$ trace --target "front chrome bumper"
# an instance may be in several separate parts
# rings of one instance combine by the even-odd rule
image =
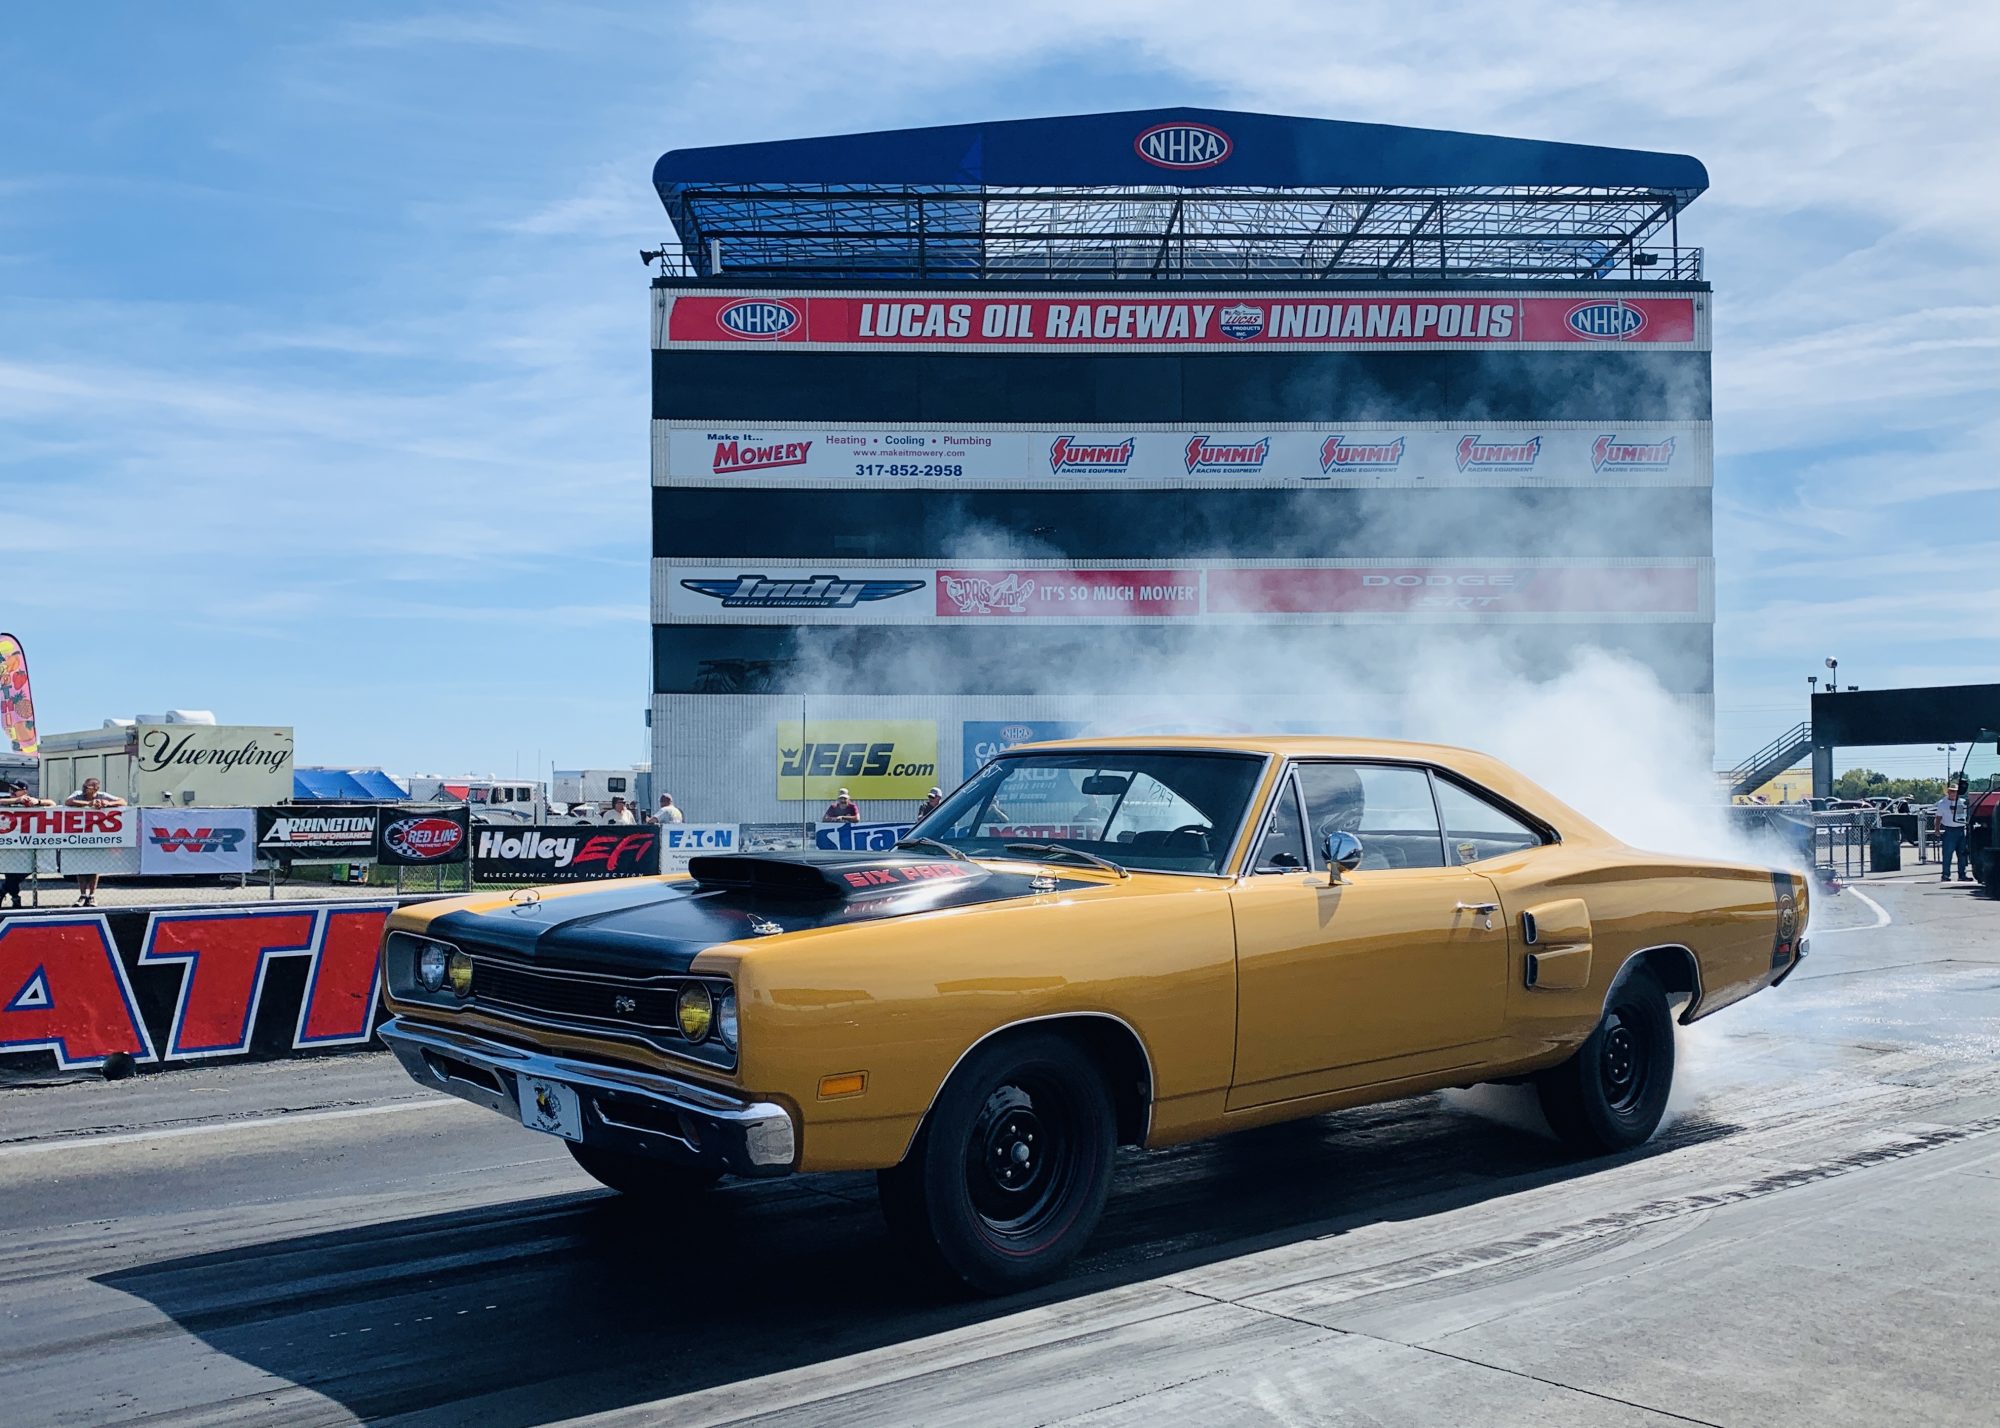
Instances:
[[[660,1073],[556,1056],[453,1030],[393,1017],[378,1028],[379,1035],[417,1082],[514,1118],[519,1118],[519,1077],[556,1081],[577,1091],[583,1105],[584,1143],[649,1155],[683,1165],[719,1168],[740,1176],[767,1177],[789,1174],[795,1157],[796,1134],[790,1114],[776,1103],[747,1100]]]

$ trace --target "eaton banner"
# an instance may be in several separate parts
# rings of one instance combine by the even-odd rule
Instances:
[[[213,875],[250,872],[257,853],[257,810],[253,808],[150,808],[140,810],[139,872],[143,876]]]
[[[662,842],[660,871],[664,873],[686,872],[691,857],[701,854],[734,852],[740,849],[740,826],[734,823],[682,824],[665,823],[658,826]]]
[[[728,568],[655,563],[655,620],[664,623],[770,623],[772,607],[731,605],[707,592],[722,589],[894,590],[879,599],[826,599],[817,605],[784,608],[784,624],[1227,624],[1459,621],[1527,622],[1581,617],[1604,622],[1693,622],[1712,617],[1712,562],[1702,557],[1519,559],[1442,559],[1403,562],[1361,559],[1285,562],[1220,562],[1197,566],[1023,563],[1008,566],[894,567],[887,582],[867,563],[798,567],[745,562]],[[817,778],[806,797],[822,797],[845,782],[857,797],[921,797],[930,782],[934,748],[884,744],[864,731],[841,739],[827,738],[783,761],[780,797],[801,798],[793,779]],[[877,783],[891,766],[909,769],[908,776]],[[794,721],[780,739],[798,740]]]
[[[1068,488],[1170,487],[1299,488],[1594,486],[1703,486],[1713,482],[1709,430],[1706,423],[1381,423],[1357,422],[1311,426],[1046,428],[1034,430],[895,428],[720,427],[709,423],[661,427],[662,484],[710,487],[722,484],[791,486]]]
[[[1526,296],[1507,293],[1337,294],[1318,295],[1237,293],[1136,297],[1126,293],[1055,297],[937,294],[921,297],[833,297],[745,292],[732,294],[665,293],[667,343],[747,347],[788,345],[1068,350],[1101,348],[1253,350],[1257,349],[1508,348],[1640,345],[1690,347],[1707,341],[1705,302],[1700,297]]]
[[[30,809],[0,809],[0,850],[62,850],[134,848],[138,840],[139,810],[129,807],[95,809],[58,807]]]

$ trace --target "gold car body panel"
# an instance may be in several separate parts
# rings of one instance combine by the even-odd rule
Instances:
[[[1262,754],[1269,760],[1221,876],[1134,871],[1125,879],[1062,861],[1037,865],[1075,886],[1030,897],[718,944],[697,955],[690,972],[731,978],[737,990],[742,1048],[734,1073],[643,1048],[398,1002],[384,990],[388,1010],[577,1055],[650,1067],[783,1103],[798,1122],[798,1170],[880,1169],[900,1162],[951,1071],[977,1043],[1006,1028],[1074,1017],[1136,1039],[1151,1082],[1143,1143],[1159,1147],[1223,1131],[1556,1065],[1591,1033],[1614,981],[1636,955],[1682,948],[1695,966],[1688,1021],[1766,987],[1789,967],[1774,961],[1780,895],[1788,888],[1802,929],[1807,913],[1804,879],[1748,865],[1642,852],[1627,846],[1494,758],[1446,746],[1339,738],[1153,738],[1059,741],[1015,749],[1151,748]],[[1332,888],[1325,873],[1246,874],[1252,836],[1292,760],[1387,762],[1433,767],[1494,795],[1559,833],[1559,841],[1461,867],[1354,872]],[[1529,987],[1520,911],[1573,898],[1588,905],[1592,952],[1586,984],[1566,990]],[[467,897],[399,909],[388,929],[421,932],[438,914],[503,910],[519,893]],[[822,1078],[864,1072],[862,1093],[821,1099]],[[538,890],[555,900],[602,884]],[[1018,872],[1024,864],[1004,859],[984,866]]]

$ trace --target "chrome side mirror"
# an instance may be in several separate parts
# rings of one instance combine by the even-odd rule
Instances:
[[[1329,875],[1328,886],[1337,886],[1344,881],[1344,874],[1357,869],[1364,856],[1363,845],[1355,835],[1344,830],[1334,829],[1324,835],[1322,848]]]

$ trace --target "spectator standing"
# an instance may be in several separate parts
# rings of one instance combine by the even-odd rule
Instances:
[[[0,784],[0,808],[33,808],[54,807],[54,800],[39,798],[30,793],[25,782],[14,781],[9,784]],[[25,871],[0,874],[0,904],[10,898],[14,909],[24,907],[21,890],[28,875]]]
[[[1970,862],[1967,841],[1967,806],[1963,778],[1947,783],[1943,796],[1935,805],[1941,836],[1941,881],[1950,881],[1954,853],[1959,863],[1959,881],[1970,881]]]
[[[940,788],[932,787],[916,811],[916,816],[919,821],[927,817],[941,805],[943,796]]]
[[[670,795],[663,793],[660,797],[656,821],[662,824],[684,822],[684,813],[674,802]]]
[[[124,806],[126,802],[123,798],[103,793],[99,778],[88,777],[81,788],[75,791],[65,800],[66,806],[79,808],[100,809]],[[76,877],[80,906],[94,906],[101,877],[99,873],[80,873]]]
[[[634,824],[638,821],[634,811],[622,796],[613,796],[612,805],[605,815],[605,823],[610,824]]]
[[[843,787],[838,790],[834,801],[828,805],[822,816],[822,822],[843,822],[853,824],[860,822],[860,812],[857,804],[853,801],[847,788]]]

